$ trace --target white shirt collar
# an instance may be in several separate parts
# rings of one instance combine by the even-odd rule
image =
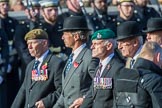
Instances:
[[[110,61],[114,55],[114,53],[111,54],[107,57],[100,63],[102,63],[101,76],[105,68]]]
[[[142,45],[141,45],[135,54],[133,58],[135,60],[136,60],[142,48]]]
[[[39,62],[38,69],[40,69],[41,64],[42,66],[43,61],[49,52],[49,50],[47,50],[41,57],[36,60],[39,60],[40,64]]]
[[[73,63],[74,61],[83,49],[84,48],[86,47],[86,43],[83,44],[74,51],[73,52],[74,54],[73,59]]]

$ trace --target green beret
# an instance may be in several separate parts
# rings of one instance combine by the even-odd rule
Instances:
[[[97,40],[104,39],[102,40],[107,39],[111,39],[116,37],[114,32],[112,30],[108,29],[101,29],[103,30],[99,30],[95,32],[92,36],[91,40]]]
[[[0,0],[0,2],[9,2],[9,0]]]
[[[26,34],[24,39],[27,41],[27,40],[34,39],[48,39],[48,35],[47,32],[43,31],[45,30],[39,29],[34,29],[30,31]]]

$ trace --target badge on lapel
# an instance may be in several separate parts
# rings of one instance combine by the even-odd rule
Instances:
[[[40,72],[36,70],[32,70],[32,80],[35,81],[46,81],[48,78],[48,69],[47,71],[48,66],[47,65],[49,64],[45,63],[44,66],[43,64],[40,70]]]
[[[109,63],[107,66],[107,70],[110,70],[111,66]]]

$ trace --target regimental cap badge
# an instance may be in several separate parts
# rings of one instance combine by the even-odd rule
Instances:
[[[100,40],[102,36],[99,32],[97,35],[98,40],[99,38]]]
[[[108,39],[112,39],[116,37],[114,32],[110,29],[101,29],[103,30],[99,30],[94,33],[91,38],[91,40],[99,40],[104,39],[102,40]]]

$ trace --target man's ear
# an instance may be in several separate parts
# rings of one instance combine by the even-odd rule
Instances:
[[[113,46],[114,45],[110,42],[108,42],[106,48],[107,46],[107,50],[111,50]]]
[[[161,68],[162,68],[162,56],[160,52],[156,53],[158,54],[155,54],[154,62]]]
[[[122,8],[120,7],[122,6],[118,5],[117,6],[118,11]]]
[[[160,52],[158,52],[156,57],[157,61],[158,62],[162,61],[161,58],[162,54],[161,56]]]
[[[78,34],[79,33],[74,33],[76,34],[73,34],[75,42],[76,41],[80,40],[80,38]]]
[[[94,6],[94,2],[91,2],[90,4],[92,8],[96,7]]]

